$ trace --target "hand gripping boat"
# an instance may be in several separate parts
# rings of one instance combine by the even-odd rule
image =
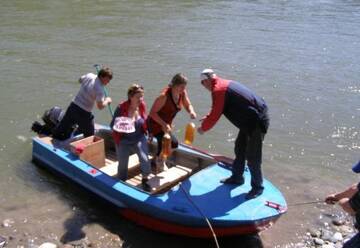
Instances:
[[[264,191],[262,195],[254,199],[246,200],[245,195],[251,189],[250,182],[250,174],[247,169],[244,174],[245,182],[242,186],[220,184],[220,180],[231,175],[231,167],[232,159],[218,155],[214,155],[185,144],[180,144],[178,148],[172,152],[167,164],[168,168],[158,174],[152,173],[148,182],[151,187],[151,191],[147,192],[142,189],[139,160],[135,154],[130,156],[129,163],[128,179],[124,181],[117,180],[117,161],[110,129],[104,126],[96,125],[96,135],[71,142],[61,143],[48,136],[38,136],[33,138],[33,161],[66,177],[113,204],[118,208],[122,216],[150,229],[163,232],[194,237],[209,238],[213,237],[210,225],[217,236],[226,236],[257,233],[270,227],[287,209],[286,202],[281,192],[272,184],[268,180],[264,180]],[[156,144],[150,144],[150,151],[155,151]]]

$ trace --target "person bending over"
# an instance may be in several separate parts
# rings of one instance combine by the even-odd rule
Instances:
[[[238,82],[221,78],[216,75],[212,69],[204,69],[201,74],[201,83],[212,95],[212,107],[208,115],[201,119],[202,123],[198,129],[198,133],[202,134],[212,128],[223,114],[229,121],[239,129],[238,135],[235,144],[235,159],[232,165],[232,173],[231,177],[221,180],[222,183],[231,184],[242,185],[244,181],[243,175],[245,167],[245,160],[247,160],[251,176],[251,184],[252,188],[245,197],[249,200],[262,194],[264,188],[261,168],[262,158],[262,145],[264,137],[269,125],[268,108],[264,100],[242,84]]]
[[[91,73],[86,74],[80,77],[79,82],[81,84],[80,89],[77,94],[68,107],[63,118],[53,132],[53,138],[61,140],[65,140],[70,137],[75,125],[78,125],[76,133],[82,133],[86,137],[94,135],[94,117],[92,112],[95,102],[98,109],[102,109],[112,102],[111,98],[105,96],[103,87],[109,83],[113,76],[111,69],[107,67],[103,67],[99,72],[98,75]]]
[[[162,148],[162,139],[165,133],[169,133],[171,137],[171,145],[173,149],[178,147],[178,142],[175,136],[171,133],[172,129],[172,123],[177,113],[182,110],[183,105],[187,111],[192,119],[196,119],[196,114],[188,96],[186,89],[187,84],[189,80],[181,73],[177,73],[172,79],[168,87],[164,88],[161,93],[156,99],[153,104],[149,115],[148,122],[148,127],[150,136],[157,138],[157,154],[156,163],[161,166],[163,162],[160,156]]]
[[[354,184],[347,189],[343,191],[336,193],[328,195],[324,201],[328,204],[333,204],[338,203],[343,209],[343,210],[351,215],[355,216],[355,227],[359,232],[360,228],[360,183]],[[343,248],[360,248],[360,233],[358,232],[349,240],[343,245]],[[353,171],[356,173],[360,173],[360,161],[355,165],[353,167]]]

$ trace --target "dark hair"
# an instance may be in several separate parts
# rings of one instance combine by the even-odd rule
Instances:
[[[107,77],[111,80],[113,76],[112,70],[108,67],[102,67],[98,73],[98,77],[100,78]]]
[[[144,93],[144,89],[143,86],[142,86],[138,84],[132,84],[128,89],[127,93],[129,100],[130,98],[131,97],[138,93]]]
[[[171,87],[181,85],[186,85],[188,81],[188,80],[185,76],[184,74],[180,73],[176,74],[172,79],[170,85],[169,83],[169,87]]]

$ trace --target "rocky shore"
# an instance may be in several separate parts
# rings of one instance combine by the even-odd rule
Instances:
[[[291,243],[284,245],[274,247],[276,248],[341,248],[345,242],[349,240],[352,236],[356,234],[357,232],[353,225],[353,217],[343,213],[344,212],[340,212],[329,216],[330,221],[321,221],[321,226],[316,228],[312,227],[307,227],[307,232],[303,234],[299,237],[301,241],[296,243]],[[322,219],[321,216],[319,216],[319,219]]]
[[[0,234],[0,248],[10,248],[14,247],[19,248],[76,248],[99,247],[122,247],[123,243],[119,236],[111,233],[106,233],[102,234],[102,240],[90,241],[86,234],[81,239],[63,244],[58,237],[54,236],[50,238],[43,235],[40,237],[32,237],[32,234],[22,231],[21,226],[24,223],[18,223],[13,219],[9,218],[1,221]],[[353,221],[352,217],[340,211],[338,213],[332,214],[325,214],[323,213],[319,216],[320,222],[318,227],[308,227],[306,233],[301,234],[296,238],[300,241],[294,243],[290,243],[283,245],[277,245],[273,248],[341,248],[345,242],[353,236],[358,231],[353,228]],[[327,218],[323,218],[324,214]],[[260,246],[255,248],[260,248]]]
[[[92,241],[85,234],[84,237],[75,241],[67,242],[64,244],[58,236],[50,232],[48,235],[30,233],[22,229],[22,225],[26,225],[26,221],[18,223],[13,219],[9,218],[1,221],[0,234],[0,248],[67,248],[89,248],[122,247],[122,241],[117,235],[109,233],[105,233],[101,236],[100,240]]]

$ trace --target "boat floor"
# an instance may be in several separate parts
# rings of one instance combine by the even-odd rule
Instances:
[[[165,167],[163,171],[159,172],[153,166],[151,174],[148,176],[149,180],[147,182],[151,189],[149,193],[154,194],[165,192],[198,170],[191,167],[178,164],[174,163],[174,161],[169,160],[167,162],[168,168]],[[128,168],[128,178],[126,181],[126,183],[137,188],[142,189],[142,178],[139,159],[135,153],[129,157]],[[95,167],[104,173],[114,178],[117,178],[118,171],[118,163],[115,151],[106,149],[105,156],[105,162],[104,166],[96,166],[89,161],[83,161]],[[42,142],[52,146],[60,147],[65,150],[71,153],[70,144],[69,142],[62,143],[54,140],[51,137],[46,136],[42,137],[38,137]],[[209,164],[208,160],[205,165],[201,165],[206,161],[198,160],[199,167],[205,167]],[[149,155],[149,159],[152,160],[153,156]],[[185,161],[184,160],[185,164],[189,164],[189,161]]]
[[[147,182],[151,189],[150,193],[154,194],[162,192],[172,187],[184,179],[191,174],[192,170],[187,167],[175,164],[170,167],[166,168],[162,172],[157,172],[155,167],[152,168],[152,171],[148,177],[149,180]],[[142,179],[140,167],[140,163],[136,154],[134,154],[129,157],[128,168],[128,178],[125,182],[138,188],[142,188]],[[100,168],[101,171],[113,177],[117,177],[118,164],[117,159],[114,153],[108,152],[106,155],[105,163],[106,162],[105,166]],[[149,154],[149,161],[154,158]]]

